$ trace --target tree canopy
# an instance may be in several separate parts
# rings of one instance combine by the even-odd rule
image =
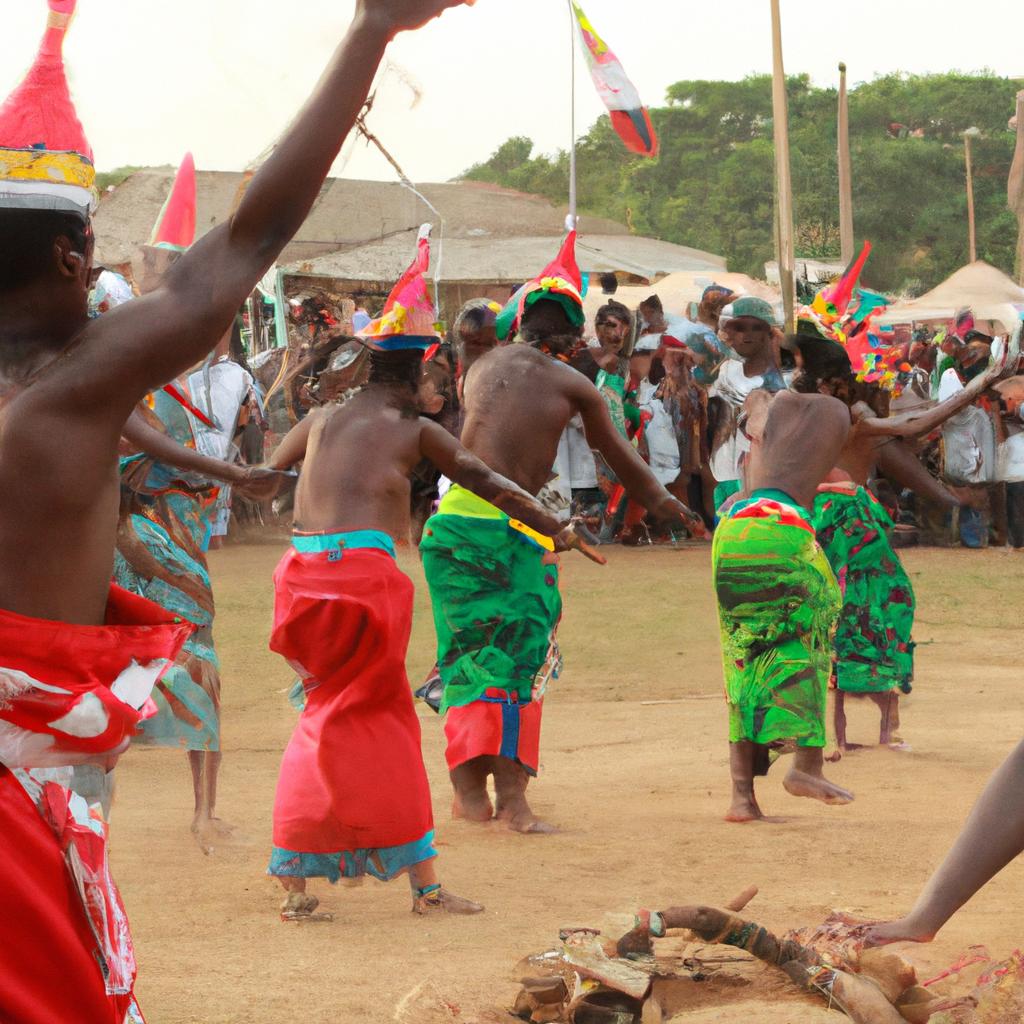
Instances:
[[[850,91],[850,126],[856,236],[874,242],[874,252],[865,276],[869,284],[891,291],[934,286],[968,260],[963,131],[976,127],[982,134],[972,142],[979,257],[1012,274],[1018,224],[1006,205],[1006,186],[1015,140],[1008,127],[1020,83],[993,75],[952,73],[920,76],[892,74],[855,87]],[[758,75],[737,82],[683,81],[669,87],[666,105],[650,111],[661,139],[661,154],[654,161],[634,156],[621,145],[606,116],[597,121],[577,145],[580,211],[621,220],[638,233],[723,254],[732,269],[763,277],[764,263],[774,257],[774,150],[770,76]],[[798,258],[839,258],[836,89],[816,88],[806,76],[789,77],[790,138]],[[488,160],[469,169],[463,177],[540,194],[564,203],[568,192],[568,154],[536,155],[530,138],[509,138]]]

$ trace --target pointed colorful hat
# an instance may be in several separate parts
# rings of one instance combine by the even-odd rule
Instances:
[[[407,349],[427,349],[441,338],[437,328],[437,311],[425,277],[430,265],[430,224],[421,226],[417,242],[417,255],[394,287],[379,318],[370,322],[357,335],[370,350],[385,352]]]
[[[577,264],[575,249],[577,234],[576,230],[570,230],[557,256],[539,275],[516,292],[497,318],[496,327],[498,339],[505,341],[518,329],[525,311],[537,302],[545,299],[558,302],[563,308],[571,323],[580,328],[585,322],[582,293],[582,276]]]
[[[63,41],[78,0],[48,0],[49,12],[46,31],[33,65],[22,82],[0,107],[0,207],[76,213],[87,219],[95,208],[97,200],[93,154],[75,110],[66,78],[63,56]]]
[[[172,188],[155,224],[149,246],[182,252],[189,248],[195,240],[196,224],[196,176],[194,159],[192,153],[186,153],[176,175]]]
[[[810,305],[802,307],[798,313],[799,334],[805,337],[813,333],[843,346],[850,360],[853,372],[859,381],[875,384],[887,390],[899,393],[903,389],[900,374],[909,370],[902,361],[898,348],[882,338],[874,320],[887,308],[888,300],[884,295],[859,287],[858,282],[872,246],[867,241],[860,255],[835,282],[820,290]]]

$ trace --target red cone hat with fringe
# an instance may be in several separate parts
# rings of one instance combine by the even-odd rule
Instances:
[[[196,224],[196,176],[194,159],[192,153],[187,153],[179,168],[169,196],[157,219],[150,242],[150,246],[182,252],[189,248],[195,240]]]

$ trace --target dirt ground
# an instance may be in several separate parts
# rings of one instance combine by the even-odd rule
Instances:
[[[786,796],[778,770],[760,786],[762,807],[786,818],[782,824],[730,825],[722,821],[728,794],[726,724],[707,549],[614,549],[604,570],[574,556],[563,564],[565,673],[548,698],[535,807],[564,830],[553,837],[512,835],[498,827],[451,823],[440,722],[422,708],[425,757],[433,787],[442,876],[447,885],[486,904],[487,914],[471,919],[419,919],[410,915],[407,882],[317,888],[333,924],[287,925],[278,920],[279,890],[264,874],[270,844],[272,800],[279,760],[295,718],[285,698],[293,675],[266,647],[271,611],[271,573],[283,545],[277,541],[214,552],[211,561],[218,605],[217,640],[223,665],[224,743],[221,813],[239,828],[235,840],[205,857],[189,836],[190,787],[183,753],[137,749],[122,759],[113,822],[113,862],[134,927],[141,970],[137,993],[151,1024],[264,1024],[392,1021],[400,1000],[425,981],[466,1012],[511,1005],[520,957],[553,946],[562,925],[600,925],[605,915],[686,902],[721,902],[753,883],[762,889],[747,914],[777,930],[820,921],[832,907],[875,918],[906,910],[950,842],[987,777],[1021,735],[1020,628],[1024,591],[1013,581],[1024,562],[1000,551],[911,550],[905,559],[919,598],[917,690],[905,703],[903,732],[914,752],[860,751],[833,768],[834,777],[858,796],[848,808],[830,808]],[[925,972],[945,968],[970,944],[983,943],[1002,957],[1022,942],[1016,913],[1024,875],[1023,860],[1007,869],[930,945],[912,953]],[[841,1018],[765,979],[708,993],[678,1020],[807,1024]],[[418,583],[417,616],[409,660],[410,677],[418,682],[432,660],[432,626],[418,562],[407,556],[402,564]],[[851,738],[868,740],[876,727],[866,707],[857,706]]]

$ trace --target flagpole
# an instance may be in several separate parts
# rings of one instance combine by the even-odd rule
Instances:
[[[963,133],[965,152],[968,223],[969,262],[974,263],[977,259],[976,228],[973,177],[973,168],[971,148],[971,139],[980,134],[978,128],[970,128]]]
[[[773,51],[773,108],[778,220],[778,263],[785,318],[785,328],[787,332],[795,331],[795,244],[788,125],[788,108],[783,60],[780,5],[778,0],[771,0]]]
[[[1016,94],[1016,146],[1008,183],[1008,206],[1015,213],[1018,223],[1018,231],[1015,273],[1019,284],[1024,282],[1024,89]]]
[[[840,76],[838,122],[838,155],[839,205],[841,259],[843,264],[849,267],[855,256],[855,248],[852,193],[852,175],[849,134],[849,112],[847,86],[847,69],[845,63],[839,63]]]
[[[570,149],[569,214],[567,225],[570,230],[575,229],[577,222],[577,162],[576,137],[576,19],[571,0],[567,0],[570,19],[570,72],[571,76],[570,99],[571,141]]]

